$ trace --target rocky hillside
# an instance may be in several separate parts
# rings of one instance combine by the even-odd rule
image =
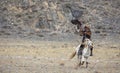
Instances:
[[[71,23],[70,20],[73,18],[70,9],[67,7],[71,7],[74,10],[81,10],[83,13],[80,19],[84,25],[90,25],[93,33],[93,35],[105,37],[115,35],[120,35],[120,0],[0,0],[0,37],[8,37],[33,38],[37,38],[45,40],[45,39],[52,40],[56,40],[54,39],[60,40],[58,39],[62,40],[66,39],[69,40],[77,38],[75,37],[79,38],[78,34],[77,36],[76,33],[76,29],[75,31],[76,26]]]

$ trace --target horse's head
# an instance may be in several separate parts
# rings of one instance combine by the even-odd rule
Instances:
[[[86,38],[84,41],[84,44],[90,48],[93,48],[93,43],[90,39]]]

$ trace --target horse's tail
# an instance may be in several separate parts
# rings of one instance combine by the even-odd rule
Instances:
[[[72,53],[69,59],[71,59],[76,55],[76,51]]]

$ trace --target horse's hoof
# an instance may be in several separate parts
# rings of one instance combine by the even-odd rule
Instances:
[[[93,56],[91,53],[90,56]]]
[[[60,66],[64,66],[64,63],[60,63]]]
[[[73,68],[77,70],[78,68],[79,67],[75,67]]]

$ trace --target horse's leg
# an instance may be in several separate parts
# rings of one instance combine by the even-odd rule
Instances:
[[[82,61],[81,65],[85,64],[84,63],[84,61]]]
[[[88,66],[88,58],[86,58],[86,69]]]
[[[86,62],[86,69],[88,66],[88,62]]]
[[[81,56],[78,56],[78,62],[75,68],[76,69],[81,66]]]
[[[82,65],[83,65],[85,60],[84,56],[82,56],[81,66]]]
[[[81,62],[80,60],[76,67],[77,68],[81,66]]]
[[[93,56],[93,47],[91,47],[90,50],[90,56]]]
[[[78,64],[79,68],[81,65],[81,59]]]

